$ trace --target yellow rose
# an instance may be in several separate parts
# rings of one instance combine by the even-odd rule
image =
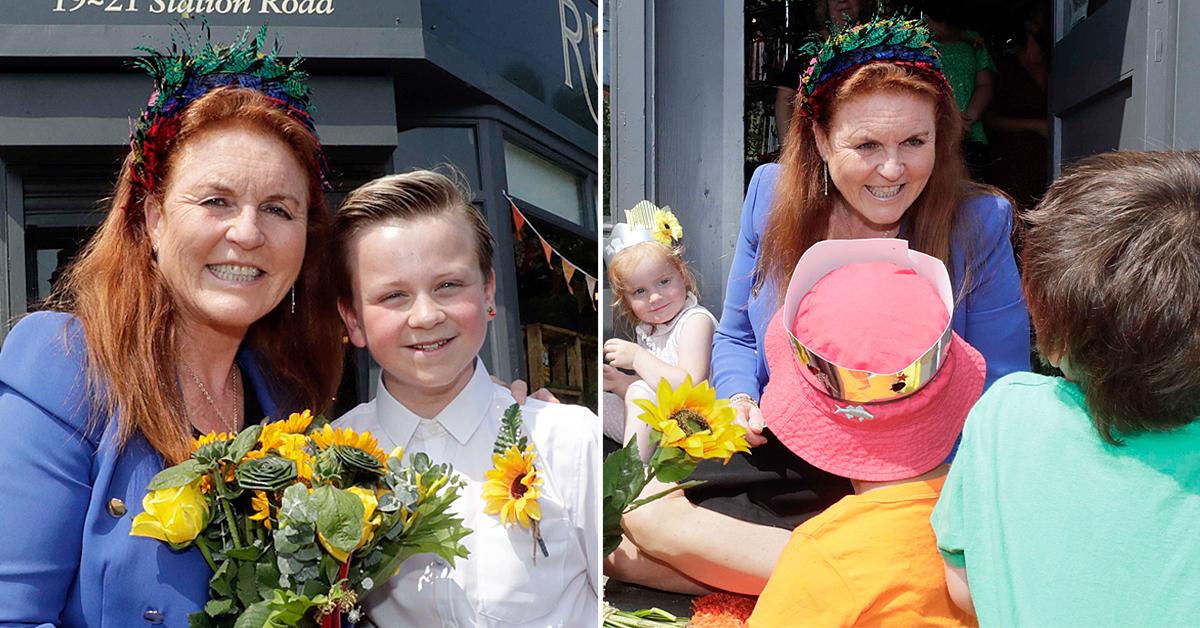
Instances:
[[[192,542],[205,527],[209,519],[209,505],[200,488],[200,479],[185,485],[152,491],[146,494],[142,501],[144,511],[134,518],[131,531],[131,536],[144,536],[158,539],[176,545]]]
[[[363,528],[362,539],[359,544],[359,548],[368,543],[371,539],[375,530],[381,523],[381,516],[376,515],[376,511],[378,504],[377,496],[375,491],[371,489],[354,486],[347,489],[347,491],[359,497],[364,509]]]

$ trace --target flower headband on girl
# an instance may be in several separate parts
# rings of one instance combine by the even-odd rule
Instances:
[[[172,36],[171,47],[161,52],[147,46],[136,47],[150,56],[135,59],[131,64],[144,70],[154,79],[155,89],[131,132],[130,145],[133,156],[131,176],[135,184],[145,191],[154,189],[156,175],[169,145],[181,128],[177,114],[209,91],[226,86],[244,87],[259,91],[293,118],[300,122],[316,137],[315,124],[309,111],[313,108],[307,83],[308,74],[298,68],[302,60],[298,55],[289,63],[279,59],[280,47],[277,39],[269,49],[266,45],[267,26],[261,27],[253,41],[248,41],[248,30],[229,46],[213,43],[208,25],[202,25],[202,41],[193,41],[184,24],[179,25],[180,36]],[[321,176],[323,184],[327,185],[327,165],[321,155]]]
[[[802,75],[797,89],[796,104],[804,116],[811,119],[819,115],[824,94],[851,70],[868,64],[885,63],[909,67],[926,76],[948,94],[950,87],[942,71],[938,53],[932,42],[932,35],[919,20],[896,17],[887,18],[877,17],[870,21],[834,32],[825,41],[813,40],[801,48],[800,54],[813,55],[806,70]]]
[[[614,256],[622,250],[640,243],[657,241],[668,247],[676,248],[682,240],[683,234],[682,227],[668,205],[660,208],[647,200],[643,200],[630,210],[625,210],[626,222],[614,224],[604,251],[605,262],[609,263]]]

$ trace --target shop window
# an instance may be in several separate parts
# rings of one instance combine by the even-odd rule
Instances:
[[[508,193],[513,196],[577,224],[592,227],[584,223],[586,215],[582,191],[585,178],[531,151],[505,140],[504,146]]]

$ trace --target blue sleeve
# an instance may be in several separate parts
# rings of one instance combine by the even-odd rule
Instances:
[[[750,182],[741,215],[739,233],[725,292],[725,300],[719,324],[714,334],[711,364],[712,380],[719,397],[728,397],[739,392],[748,393],[757,400],[761,390],[761,383],[757,380],[758,361],[756,337],[749,314],[760,235],[756,227],[756,211],[769,211],[770,183],[764,185],[765,171],[774,166],[762,166],[755,171]]]
[[[971,199],[977,229],[970,258],[971,286],[966,298],[966,333],[963,338],[981,353],[987,364],[986,386],[1009,373],[1030,370],[1030,333],[1028,313],[1011,245],[1013,208],[1005,198],[988,194]]]
[[[0,415],[3,419],[5,443],[0,448],[0,540],[0,625],[57,625],[79,567],[84,523],[91,491],[91,462],[96,449],[94,434],[84,434],[89,407],[84,390],[81,332],[68,315],[46,313],[27,316],[8,335],[0,352]],[[77,341],[68,349],[68,333]]]

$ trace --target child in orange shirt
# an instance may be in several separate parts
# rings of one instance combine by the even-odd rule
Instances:
[[[855,492],[795,529],[750,618],[749,626],[853,625],[942,626],[974,625],[974,619],[954,606],[946,590],[944,570],[929,520],[949,466],[945,463],[971,406],[983,390],[985,371],[984,358],[951,330],[952,294],[948,274],[940,260],[908,249],[903,240],[828,240],[813,246],[803,255],[789,285],[784,304],[769,325],[765,345],[771,377],[761,405],[768,426],[788,449],[818,468],[852,479]]]

